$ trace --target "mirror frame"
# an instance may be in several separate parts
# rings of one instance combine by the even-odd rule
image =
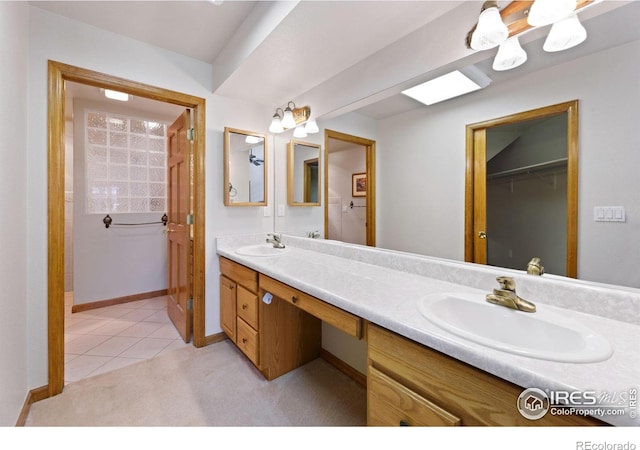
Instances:
[[[478,123],[466,125],[466,162],[465,185],[465,261],[486,264],[486,239],[484,251],[478,234],[484,227],[486,220],[486,132],[489,128],[567,113],[567,247],[566,264],[566,277],[577,278],[578,173],[578,99],[566,102],[548,106]],[[485,211],[483,217],[480,211],[482,207]]]
[[[288,147],[287,156],[287,190],[288,206],[321,206],[320,196],[321,194],[321,185],[320,174],[322,173],[320,169],[321,153],[321,145],[297,140],[291,139],[287,146]],[[318,202],[294,202],[294,164],[295,160],[294,155],[296,144],[317,148],[318,152],[317,162],[318,160]]]
[[[224,203],[225,206],[268,206],[268,146],[265,134],[228,127],[224,127],[224,183],[223,187]],[[263,168],[264,180],[264,201],[260,202],[231,202],[228,188],[230,181],[229,167],[230,157],[230,133],[240,134],[248,136],[255,136],[263,139],[264,149],[264,164]]]

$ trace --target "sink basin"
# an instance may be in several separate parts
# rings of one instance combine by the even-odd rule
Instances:
[[[236,253],[246,256],[258,256],[260,257],[277,256],[287,253],[289,250],[287,247],[283,248],[276,248],[271,244],[266,243],[264,244],[259,244],[244,246],[236,249]]]
[[[606,339],[575,320],[568,318],[539,304],[536,313],[528,313],[485,302],[485,296],[480,294],[452,293],[432,294],[418,301],[418,309],[424,317],[439,327],[456,335],[482,345],[514,354],[551,361],[578,363],[586,363],[603,361],[609,358],[613,352],[610,344]]]

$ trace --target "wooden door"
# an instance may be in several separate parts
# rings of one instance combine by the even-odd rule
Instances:
[[[190,126],[190,111],[186,110],[170,127],[168,131],[168,185],[167,189],[168,217],[167,233],[168,241],[168,290],[169,298],[167,304],[167,313],[185,342],[191,341],[192,323],[191,287],[190,282],[191,265],[190,236],[187,218],[189,211],[190,188],[189,165],[192,141],[187,136]]]
[[[481,264],[487,264],[487,231],[486,208],[486,129],[483,129],[474,131],[474,174],[473,178],[474,186],[474,198],[473,202],[474,208],[473,214],[474,218],[474,227],[473,231],[474,247],[473,262]]]

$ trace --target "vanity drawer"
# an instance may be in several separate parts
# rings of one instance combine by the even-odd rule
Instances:
[[[253,293],[257,293],[258,287],[258,273],[255,271],[242,265],[221,256],[219,259],[221,273],[226,276]]]
[[[258,299],[257,295],[238,285],[237,290],[236,307],[237,315],[253,328],[258,330]]]
[[[237,322],[237,327],[236,334],[237,338],[236,343],[241,350],[255,365],[259,367],[259,349],[258,332],[250,326],[242,319],[238,317]]]
[[[373,367],[369,367],[367,380],[368,424],[372,426],[461,426],[461,419],[441,408]]]
[[[362,319],[354,315],[298,290],[264,275],[260,274],[260,288],[292,304],[298,308],[327,323],[355,337],[362,338]]]

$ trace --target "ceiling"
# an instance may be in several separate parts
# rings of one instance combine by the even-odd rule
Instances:
[[[640,2],[608,1],[597,3],[579,15],[589,33],[587,42],[560,55],[542,54],[540,41],[546,34],[546,30],[534,29],[520,39],[530,56],[525,65],[511,71],[498,73],[489,68],[495,51],[475,52],[463,45],[466,33],[476,22],[482,1],[258,1],[185,1],[31,1],[30,5],[212,64],[213,78],[212,92],[228,97],[253,101],[275,108],[292,100],[313,106],[313,111],[323,119],[350,111],[356,111],[374,118],[382,118],[424,106],[399,94],[401,90],[449,69],[475,64],[491,77],[494,83],[611,45],[638,38]],[[605,20],[615,9],[630,2],[635,15],[618,14],[615,21],[630,20],[630,26],[626,28]],[[599,18],[600,24],[596,27],[585,23],[590,17]],[[510,2],[498,1],[500,8]]]

